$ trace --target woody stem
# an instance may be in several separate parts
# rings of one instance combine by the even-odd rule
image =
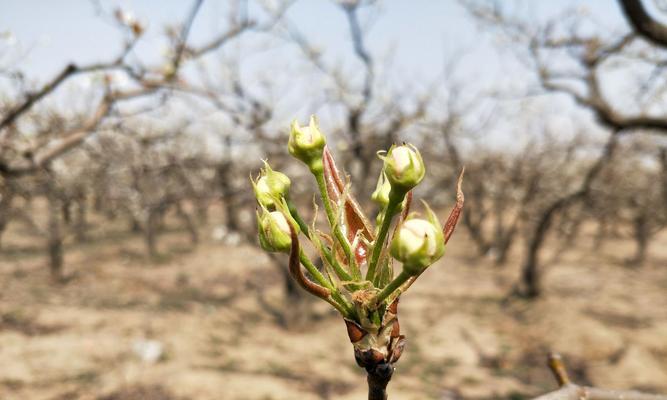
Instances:
[[[394,369],[393,365],[387,364],[380,368],[373,368],[373,370],[367,370],[368,394],[368,400],[387,400],[388,398],[386,388],[392,377]]]

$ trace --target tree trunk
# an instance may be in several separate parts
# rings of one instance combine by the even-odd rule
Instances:
[[[567,208],[578,201],[586,199],[589,193],[592,182],[597,176],[608,161],[612,158],[617,142],[617,136],[615,132],[610,135],[603,152],[592,167],[588,171],[579,189],[572,193],[555,201],[542,213],[533,233],[528,241],[525,258],[522,268],[520,281],[516,291],[520,295],[530,298],[537,298],[541,293],[541,275],[539,270],[540,262],[539,258],[541,249],[545,241],[549,229],[557,213]]]
[[[217,169],[218,183],[220,187],[225,210],[226,223],[229,231],[239,231],[241,226],[240,227],[238,208],[235,201],[235,194],[231,182],[231,163],[225,162],[220,164]]]
[[[191,215],[185,210],[180,202],[176,202],[176,208],[177,214],[183,221],[188,232],[190,236],[191,244],[196,246],[199,242],[199,236],[196,225]]]
[[[496,254],[495,261],[495,265],[500,267],[507,263],[507,258],[513,242],[516,230],[509,232],[504,235],[501,240],[499,240],[495,248]]]
[[[518,289],[518,294],[527,298],[537,298],[541,293],[541,274],[539,270],[540,264],[540,253],[545,241],[547,234],[555,216],[560,212],[582,197],[586,195],[587,191],[580,191],[557,200],[543,212],[538,221],[532,234],[529,239],[527,244],[525,257],[521,272],[521,277]]]
[[[87,200],[85,195],[81,195],[77,200],[76,204],[77,208],[76,219],[74,229],[75,227],[75,234],[77,241],[82,242],[87,241]]]
[[[147,251],[149,257],[154,258],[158,257],[157,242],[157,234],[159,218],[159,211],[151,208],[148,212],[148,216],[144,225],[144,238]]]
[[[2,237],[5,230],[9,222],[11,216],[12,208],[12,202],[14,195],[14,191],[10,188],[5,186],[0,194],[0,249],[2,249]]]
[[[368,396],[368,400],[387,400],[388,396],[386,390],[386,388],[391,379],[393,372],[393,366],[387,364],[389,368],[380,373],[376,371],[372,372],[368,372],[367,379],[369,391]]]
[[[202,199],[198,199],[196,202],[196,215],[198,220],[201,225],[206,225],[208,222],[209,216],[209,212],[208,203],[206,200]]]
[[[593,243],[593,251],[597,251],[601,250],[603,245],[605,241],[609,235],[608,228],[608,224],[606,218],[598,218],[598,224],[594,238]]]
[[[47,250],[49,257],[49,267],[52,278],[57,281],[62,281],[63,277],[63,266],[64,262],[62,224],[61,217],[63,217],[63,206],[54,189],[50,188],[47,196],[49,213]]]
[[[62,217],[64,223],[68,226],[71,224],[71,201],[68,199],[61,201]]]
[[[129,226],[129,231],[133,233],[138,233],[143,231],[142,226],[138,219],[133,215],[130,215]]]
[[[479,222],[473,221],[473,218],[469,209],[464,209],[463,214],[463,223],[476,246],[479,256],[486,256],[492,247],[484,237],[483,228]]]
[[[641,212],[634,220],[633,223],[636,246],[635,256],[630,261],[631,265],[635,267],[641,267],[645,264],[647,251],[650,237],[650,232],[648,216]]]

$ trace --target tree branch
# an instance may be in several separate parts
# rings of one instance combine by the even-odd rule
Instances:
[[[667,27],[650,16],[643,5],[642,0],[619,0],[619,3],[628,21],[637,33],[652,43],[662,47],[667,47]]]
[[[636,391],[612,390],[581,386],[571,383],[568,376],[560,355],[553,353],[549,354],[547,362],[560,388],[560,389],[534,398],[533,400],[667,400],[667,396],[661,395],[649,394]]]

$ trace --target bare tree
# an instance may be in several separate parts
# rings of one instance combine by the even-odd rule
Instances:
[[[124,42],[118,54],[105,61],[86,64],[69,63],[43,84],[35,87],[28,85],[24,74],[19,69],[5,68],[2,77],[7,80],[13,91],[0,108],[0,172],[3,195],[0,204],[1,229],[5,228],[11,215],[14,182],[24,176],[37,175],[42,177],[55,176],[48,173],[53,163],[101,131],[108,131],[123,120],[158,108],[178,93],[201,93],[205,91],[189,81],[189,76],[182,71],[228,44],[249,30],[259,31],[269,29],[288,7],[287,3],[273,10],[264,20],[251,20],[245,15],[233,11],[239,8],[231,4],[232,11],[222,32],[195,46],[188,39],[202,5],[203,0],[195,0],[179,26],[166,32],[170,50],[164,59],[152,65],[143,62],[134,50],[143,37],[145,25],[122,10],[108,11],[95,2],[100,17],[110,20],[123,34]],[[77,214],[73,219],[78,238],[82,240],[86,237],[86,193],[78,188],[73,187],[59,196],[51,189],[45,191],[51,205],[49,251],[54,269],[61,270],[63,245],[60,236],[70,219],[72,204],[76,204]],[[83,80],[91,83],[86,95],[88,102],[76,112],[61,110],[51,105],[55,99],[63,98],[63,91]],[[176,201],[176,213],[184,222],[194,243],[199,239],[187,206]],[[181,184],[187,188],[187,174],[180,173]],[[149,219],[148,227],[157,224],[154,211]],[[55,217],[56,207],[63,214]],[[58,186],[45,183],[49,189]]]
[[[646,78],[639,106],[635,105],[620,111],[619,100],[612,97],[605,88],[607,73],[615,69],[630,75],[633,60],[655,64],[655,72],[661,69],[663,55],[637,42],[637,36],[631,33],[617,37],[602,37],[595,33],[584,33],[580,28],[583,18],[574,13],[568,18],[556,19],[540,27],[532,26],[528,23],[504,14],[500,6],[467,3],[468,10],[486,26],[496,28],[514,42],[523,44],[526,50],[522,55],[528,67],[534,71],[541,91],[565,94],[583,109],[591,112],[599,126],[606,131],[607,143],[596,162],[592,163],[586,172],[582,172],[583,178],[579,187],[555,200],[545,209],[535,225],[525,250],[519,289],[519,293],[529,297],[536,297],[541,293],[540,280],[540,253],[556,216],[573,206],[586,201],[591,193],[591,186],[612,155],[619,136],[639,131],[646,131],[661,135],[667,133],[666,118],[646,112],[649,105],[660,101],[661,88],[650,75]],[[549,62],[559,56],[566,56],[572,64]]]

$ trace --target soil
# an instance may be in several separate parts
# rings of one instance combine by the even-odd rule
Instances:
[[[189,245],[185,232],[172,230],[160,236],[160,260],[149,260],[144,254],[141,237],[121,231],[83,244],[67,243],[65,283],[52,283],[40,241],[14,227],[5,236],[0,259],[0,399],[161,400],[256,399],[362,399],[366,397],[365,374],[355,364],[342,320],[328,304],[314,299],[285,299],[280,267],[252,245],[226,245],[204,234],[198,247]],[[608,240],[602,249],[591,250],[592,239],[584,235],[575,248],[551,260],[544,273],[545,296],[532,302],[507,296],[518,275],[519,245],[505,267],[495,267],[490,260],[474,256],[474,248],[460,227],[442,260],[431,267],[401,300],[399,310],[401,330],[409,340],[389,387],[390,399],[522,398],[555,389],[556,384],[545,365],[547,351],[561,352],[573,381],[609,388],[639,389],[667,393],[667,234],[652,243],[650,261],[641,270],[625,266],[625,258],[634,251],[632,243],[620,238]]]

